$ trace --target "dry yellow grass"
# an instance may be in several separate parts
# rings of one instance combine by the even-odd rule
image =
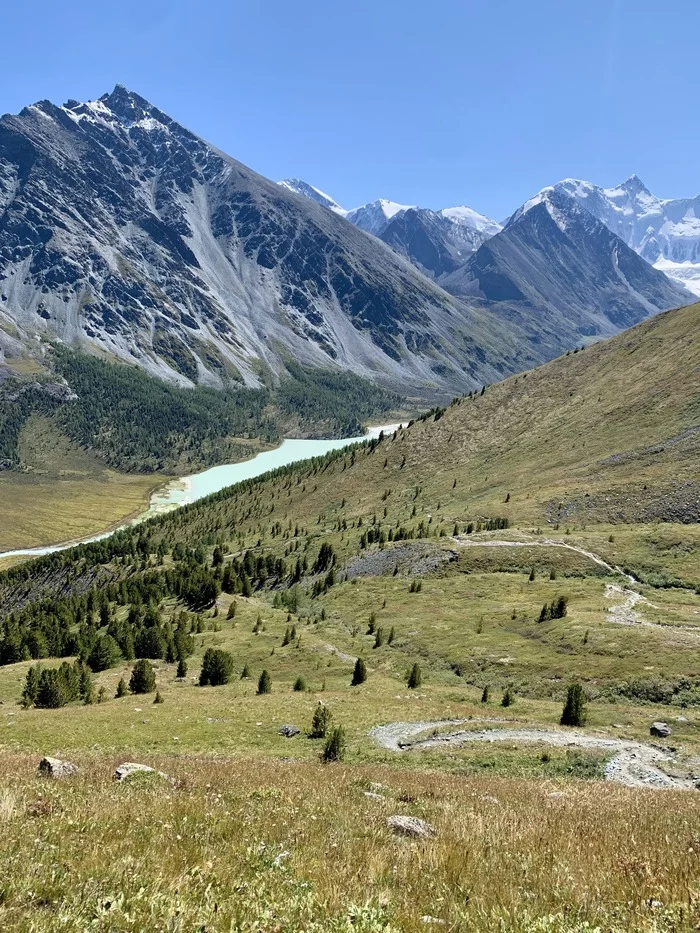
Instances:
[[[692,931],[699,921],[700,798],[690,794],[641,792],[590,784],[559,785],[521,780],[469,780],[448,776],[264,760],[162,759],[152,762],[178,780],[176,786],[150,778],[120,785],[111,779],[114,759],[84,759],[80,777],[56,783],[33,775],[37,759],[18,757],[3,760],[0,779],[14,806],[4,817],[0,853],[3,868],[0,927],[20,933],[77,933],[81,931],[283,931],[417,931],[426,928],[425,916],[444,922],[446,930],[534,931]],[[391,814],[414,815],[433,823],[438,837],[427,841],[396,839],[385,824]],[[379,782],[381,799],[365,796],[371,782]]]

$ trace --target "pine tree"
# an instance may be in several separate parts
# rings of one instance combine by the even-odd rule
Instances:
[[[485,704],[488,703],[489,699],[489,686],[485,685],[483,689],[481,700],[481,702]]]
[[[248,664],[246,663],[243,668],[241,674],[241,679],[247,679],[251,677],[251,672]]]
[[[261,674],[258,681],[257,694],[261,695],[270,693],[272,685],[271,678],[267,670],[265,668]]]
[[[209,648],[205,652],[203,657],[199,680],[199,686],[220,686],[228,683],[233,675],[234,661],[232,654],[222,649],[215,649]]]
[[[179,659],[176,675],[178,679],[183,680],[187,675],[188,667],[186,662],[183,657]]]
[[[79,691],[81,699],[85,705],[90,705],[94,703],[94,691],[89,669],[86,665],[82,665],[79,677]]]
[[[161,691],[156,691],[156,693],[154,699],[154,704],[160,704],[164,703],[164,700],[160,692]]]
[[[325,738],[332,719],[332,712],[320,701],[317,705],[313,715],[311,729],[309,734],[311,738]]]
[[[300,676],[296,678],[293,686],[293,690],[297,692],[305,692],[307,688],[307,685],[304,677]]]
[[[408,689],[416,689],[420,687],[422,683],[422,676],[420,668],[418,664],[414,663],[413,667],[412,667],[408,677],[407,684]]]
[[[292,639],[291,635],[291,631],[289,627],[287,627],[282,641],[282,646],[284,647],[289,645]]]
[[[115,695],[115,699],[121,698],[127,695],[128,690],[126,682],[123,677],[119,681]]]
[[[508,707],[514,704],[515,698],[513,692],[509,686],[505,691],[502,698],[501,703],[501,707]]]
[[[351,686],[356,686],[364,683],[367,679],[367,671],[365,663],[361,657],[356,660],[351,683]]]
[[[25,684],[22,694],[22,702],[26,709],[36,702],[38,690],[39,676],[39,667],[36,665],[28,669],[26,677]]]
[[[236,614],[236,602],[234,599],[230,604],[227,613],[227,619],[230,620],[234,619]]]
[[[568,687],[567,698],[560,721],[562,725],[578,727],[585,725],[587,718],[587,698],[583,689],[580,683],[574,682]]]
[[[107,701],[107,692],[105,687],[101,686],[98,692],[97,697],[97,704],[101,704]]]
[[[321,757],[322,761],[328,763],[342,761],[345,755],[345,732],[342,726],[338,726],[333,729],[326,741]]]
[[[143,694],[153,692],[156,688],[156,682],[154,669],[148,660],[142,659],[136,662],[133,668],[129,684],[129,688],[132,694]]]

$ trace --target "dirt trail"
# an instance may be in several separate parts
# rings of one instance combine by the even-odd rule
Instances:
[[[673,626],[650,622],[644,619],[636,609],[637,605],[644,604],[652,608],[658,608],[645,597],[633,590],[614,584],[607,584],[605,590],[605,598],[614,601],[607,611],[606,620],[611,623],[633,627],[638,626],[663,632],[669,639],[682,644],[688,639],[700,640],[700,629],[696,626]]]
[[[664,789],[692,789],[695,785],[689,780],[670,776],[659,767],[659,763],[673,761],[671,754],[659,748],[638,742],[592,735],[576,731],[535,728],[503,728],[455,731],[413,740],[428,730],[463,724],[465,719],[428,722],[396,722],[373,728],[369,734],[382,748],[398,752],[435,748],[449,748],[472,742],[501,742],[542,744],[551,746],[585,748],[612,752],[612,756],[605,766],[605,778],[631,787],[648,787]],[[494,723],[500,720],[487,720]]]
[[[613,574],[619,574],[632,583],[636,582],[632,576],[626,573],[619,567],[609,564],[598,555],[583,548],[556,539],[546,538],[532,538],[528,536],[523,536],[524,540],[513,540],[497,539],[481,540],[465,535],[460,535],[452,539],[458,546],[470,547],[556,547],[571,550],[584,556]]]

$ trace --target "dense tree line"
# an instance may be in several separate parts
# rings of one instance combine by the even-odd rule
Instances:
[[[19,439],[22,428],[33,412],[47,413],[76,444],[97,451],[109,465],[126,472],[170,471],[191,463],[200,466],[240,459],[252,452],[244,439],[259,438],[267,442],[277,442],[288,419],[297,417],[305,431],[345,437],[363,433],[360,422],[400,404],[400,398],[351,373],[307,369],[291,362],[288,367],[290,374],[277,388],[183,388],[163,382],[136,367],[108,362],[56,346],[52,356],[54,366],[76,396],[60,403],[54,396],[19,380],[10,380],[0,397],[0,470],[19,466]]]

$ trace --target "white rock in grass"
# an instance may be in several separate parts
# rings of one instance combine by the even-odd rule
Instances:
[[[43,758],[39,764],[38,771],[44,775],[56,779],[64,778],[72,776],[78,773],[78,767],[72,763],[47,756]]]
[[[394,815],[387,818],[387,824],[392,831],[396,834],[416,838],[434,838],[437,834],[435,827],[431,824],[417,817],[400,815]]]
[[[136,774],[147,774],[149,773],[156,774],[172,783],[173,779],[163,772],[157,770],[152,767],[138,763],[126,762],[116,768],[114,776],[117,781],[122,781]]]

